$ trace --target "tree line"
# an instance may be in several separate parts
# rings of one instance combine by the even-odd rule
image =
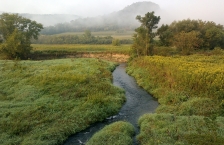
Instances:
[[[43,28],[42,24],[35,22],[37,21],[32,21],[29,19],[22,17],[17,14],[12,14],[4,13],[0,15],[0,53],[2,53],[6,55],[8,59],[18,58],[22,59],[26,59],[32,48],[31,45],[31,39],[37,39],[39,34],[39,33]]]
[[[217,24],[215,22],[209,21],[196,20],[186,19],[188,20],[175,21],[173,22],[169,25],[165,25],[163,24],[157,31],[158,36],[159,34],[160,41],[160,45],[165,46],[175,46],[181,51],[187,52],[200,49],[209,49],[211,50],[215,48],[215,47],[219,47],[224,48],[224,29],[223,25]]]
[[[156,29],[158,24],[160,20],[160,16],[155,16],[153,11],[152,13],[147,12],[144,17],[138,16],[136,18],[142,25],[135,30],[136,34],[135,32],[133,39],[133,43],[131,51],[132,57],[147,55],[153,55],[153,49],[154,45],[173,47],[183,54],[189,54],[197,50],[212,50],[216,47],[224,48],[224,26],[211,21],[193,20],[190,19],[172,22],[170,25],[164,24],[154,32],[153,29]],[[158,36],[159,40],[156,44],[154,40],[155,36]]]

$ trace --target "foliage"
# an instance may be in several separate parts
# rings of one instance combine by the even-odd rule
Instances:
[[[17,14],[12,14],[4,13],[0,15],[0,34],[2,37],[2,42],[0,43],[3,43],[0,48],[0,52],[4,53],[7,57],[11,59],[14,58],[18,58],[16,57],[23,59],[27,58],[27,54],[30,52],[31,48],[30,46],[31,42],[30,42],[32,38],[37,40],[40,31],[43,27],[42,24],[37,23],[28,19],[22,17]]]
[[[157,30],[157,34],[158,34],[162,45],[165,46],[174,46],[179,47],[176,42],[182,42],[183,44],[184,45],[180,47],[185,47],[185,50],[181,48],[184,52],[187,49],[195,48],[198,49],[213,49],[216,47],[220,47],[224,48],[224,30],[222,25],[218,24],[215,23],[211,21],[194,20],[186,19],[188,20],[176,21],[172,22],[170,25],[163,25]],[[186,43],[184,38],[190,38],[191,35],[192,39],[187,39],[187,43],[190,44],[194,44],[191,46],[185,45]],[[197,40],[199,40],[197,44],[195,46],[195,44]]]
[[[219,117],[214,120],[206,117],[198,116],[177,116],[169,114],[145,114],[139,119],[138,123],[141,129],[140,133],[137,138],[141,145],[157,144],[158,145],[172,145],[176,144],[181,145],[222,145],[224,141],[224,133],[223,135],[224,127],[224,117]]]
[[[131,52],[133,56],[134,57],[144,55],[152,55],[153,51],[153,39],[155,36],[155,34],[152,30],[157,28],[157,24],[159,23],[160,19],[160,17],[154,15],[154,12],[149,13],[149,12],[145,14],[145,17],[141,17],[139,14],[136,18],[141,24],[141,26],[134,31],[138,34],[134,34],[132,50]]]
[[[72,134],[74,134],[88,127],[95,122],[104,120],[107,117],[116,114],[121,107],[125,100],[124,91],[116,87],[111,84],[112,77],[111,72],[115,67],[115,64],[95,59],[62,59],[58,60],[36,61],[0,61],[0,134],[0,145],[16,144],[27,145],[34,144],[38,145],[49,144],[62,144],[65,139]]]
[[[120,46],[120,40],[118,39],[113,39],[112,44],[114,46]]]
[[[104,145],[102,144],[109,145],[132,145],[132,138],[131,138],[134,134],[134,127],[129,123],[121,121],[117,122],[116,122],[105,127],[101,130],[93,135],[93,137],[85,144],[88,145]]]
[[[158,56],[137,58],[130,62],[128,67],[127,72],[132,75],[137,79],[138,84],[144,88],[156,97],[161,105],[158,107],[157,112],[160,113],[171,113],[179,115],[198,115],[209,116],[211,117],[221,115],[223,116],[222,111],[223,107],[220,103],[224,100],[223,95],[224,97],[224,77],[223,79],[224,71],[224,62],[223,55],[207,56],[193,55],[188,57],[184,56],[180,57],[176,56],[172,57],[162,57]]]
[[[109,31],[93,32],[86,30],[88,32],[74,32],[61,34],[55,35],[40,35],[38,40],[32,40],[32,43],[35,44],[110,44],[112,43],[114,39],[119,39],[121,45],[122,44],[131,44],[132,42],[131,37],[132,31],[129,32],[117,33],[114,31]]]
[[[173,44],[177,47],[178,50],[182,52],[182,54],[189,54],[193,52],[195,52],[193,51],[200,47],[203,42],[203,40],[198,37],[199,35],[199,33],[195,31],[193,31],[186,33],[182,31],[183,32],[181,32],[174,36]]]

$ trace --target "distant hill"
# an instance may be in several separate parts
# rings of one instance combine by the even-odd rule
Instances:
[[[106,15],[96,17],[80,18],[77,19],[70,22],[71,23],[58,24],[54,26],[45,27],[45,28],[42,32],[42,34],[55,34],[67,32],[79,32],[88,29],[92,31],[104,31],[115,30],[119,31],[128,30],[132,30],[139,26],[139,22],[135,19],[137,15],[143,15],[148,12],[155,11],[155,12],[160,10],[160,6],[156,4],[148,1],[143,1],[145,2],[137,2],[130,5],[119,11]]]
[[[44,26],[45,27],[54,25],[60,23],[71,22],[69,21],[74,20],[80,17],[76,16],[78,15],[62,14],[29,14],[26,13],[22,14],[18,14],[24,17],[29,18],[29,19],[37,21],[38,23],[42,23]]]
[[[71,21],[76,19],[80,17],[76,15],[66,14],[37,14],[21,13],[17,13],[21,16],[35,21],[39,23],[43,24],[44,27],[56,25],[56,24],[61,23],[71,22]],[[2,11],[0,11],[0,14],[5,13]],[[9,12],[8,12],[6,13],[11,13]]]

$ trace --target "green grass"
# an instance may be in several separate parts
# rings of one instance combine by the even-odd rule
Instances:
[[[224,117],[219,117],[214,120],[205,117],[199,116],[177,116],[169,114],[144,114],[139,120],[139,125],[141,130],[137,138],[141,145],[197,145],[222,145],[224,141]]]
[[[132,137],[134,134],[134,126],[127,122],[119,121],[120,122],[116,122],[105,127],[101,130],[93,135],[93,137],[85,144],[88,145],[132,145]]]
[[[118,112],[125,100],[124,91],[116,87],[111,84],[112,78],[111,71],[115,68],[115,64],[95,59],[62,59],[60,60],[34,61],[0,61],[0,145],[18,144],[25,145],[29,145],[33,144],[38,145],[45,145],[62,144],[67,137],[86,128],[95,122],[104,120],[105,118]]]
[[[130,46],[130,45],[113,46],[111,45],[93,45],[85,44],[87,45],[81,44],[58,44],[54,45],[50,44],[49,45],[43,44],[34,44],[30,45],[33,47],[33,52],[53,53],[59,52],[57,53],[64,52],[83,52],[90,53],[88,52],[95,53],[114,53],[129,54]]]
[[[105,36],[112,36],[113,38],[122,39],[132,39],[132,38],[134,31],[127,31],[119,33],[115,31],[100,31],[98,32],[92,32],[90,33],[94,36],[104,37]],[[71,35],[82,35],[85,33],[83,32],[70,32],[66,33],[56,34],[55,36]]]
[[[157,108],[156,113],[170,113],[178,115],[189,115],[212,116],[224,116],[223,110],[224,106],[223,100],[224,92],[223,86],[224,82],[223,73],[224,75],[224,66],[223,55],[213,55],[209,56],[199,55],[193,55],[189,56],[181,56],[165,57],[157,56],[137,58],[130,62],[128,67],[127,72],[135,77],[139,85],[156,97],[161,105]]]

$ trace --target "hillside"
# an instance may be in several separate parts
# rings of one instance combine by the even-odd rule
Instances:
[[[24,13],[22,14],[18,14],[20,15],[27,18],[31,19],[43,24],[44,27],[50,26],[60,23],[71,22],[69,21],[74,20],[80,17],[76,15],[64,14],[30,14]]]
[[[108,30],[117,31],[121,31],[132,30],[136,28],[139,24],[137,20],[135,20],[136,16],[139,15],[143,15],[148,12],[154,11],[156,12],[160,10],[160,6],[154,3],[150,2],[143,1],[145,2],[137,2],[130,5],[119,11],[111,13],[111,14],[99,16],[97,17],[79,18],[68,23],[58,24],[54,26],[46,27],[45,28],[42,32],[42,34],[55,34],[67,32],[79,32],[88,29],[92,31],[110,31]]]

